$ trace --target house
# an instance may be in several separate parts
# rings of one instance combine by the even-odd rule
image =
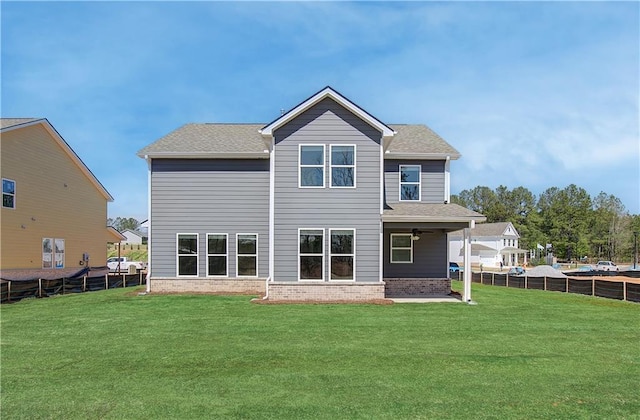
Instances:
[[[491,267],[498,268],[501,262],[505,266],[517,266],[526,262],[527,251],[519,248],[519,234],[511,222],[500,222],[496,223],[486,223],[476,224],[471,231],[471,249],[470,263],[477,266],[481,265],[485,268]],[[464,258],[463,245],[463,232],[462,230],[449,233],[449,247],[450,261],[455,262],[463,262]]]
[[[265,293],[268,300],[343,301],[380,299],[385,297],[442,295],[449,294],[447,233],[471,226],[486,219],[480,214],[450,203],[450,162],[461,157],[455,149],[425,125],[387,125],[333,89],[326,87],[267,124],[186,124],[138,152],[147,162],[149,170],[149,254],[148,291],[237,292]],[[470,278],[467,285],[466,296],[470,296]]]
[[[125,244],[147,244],[147,236],[145,233],[135,230],[127,229],[120,233],[126,238],[120,243]]]
[[[106,266],[107,242],[119,242],[122,237],[115,229],[106,227],[107,203],[114,199],[46,118],[1,118],[0,129],[2,193],[3,197],[1,213],[1,249],[0,266],[3,278],[21,278],[21,270],[36,278],[60,278],[90,266],[97,267]]]

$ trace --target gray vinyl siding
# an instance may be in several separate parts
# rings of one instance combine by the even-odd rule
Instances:
[[[385,203],[395,203],[399,202],[399,169],[400,165],[421,165],[421,202],[428,203],[443,203],[445,194],[445,161],[421,160],[385,160],[384,166],[385,198]]]
[[[413,263],[390,263],[390,255],[391,233],[410,233],[410,228],[404,230],[400,229],[384,229],[384,278],[444,278],[448,277],[447,245],[447,237],[446,233],[439,232],[426,234],[422,234],[419,240],[413,242]]]
[[[330,99],[326,99],[275,131],[275,211],[274,224],[275,234],[274,281],[298,281],[298,228],[325,228],[325,246],[324,275],[325,281],[329,281],[329,228],[347,228],[356,230],[356,282],[366,282],[379,281],[380,183],[380,143],[381,133]],[[325,188],[298,188],[298,156],[300,144],[325,144]],[[356,145],[356,188],[330,188],[329,165],[330,144]]]
[[[151,185],[152,193],[151,236],[151,277],[176,277],[176,233],[199,233],[199,277],[205,277],[207,272],[206,243],[207,233],[228,233],[228,267],[229,277],[235,277],[236,267],[236,233],[258,233],[258,276],[265,279],[268,275],[269,249],[268,225],[269,203],[269,160],[201,160],[155,159],[152,163]]]

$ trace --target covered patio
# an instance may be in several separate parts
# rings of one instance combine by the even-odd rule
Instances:
[[[395,203],[385,206],[382,218],[383,226],[382,232],[383,252],[381,264],[383,268],[383,279],[385,283],[385,298],[422,298],[445,297],[451,295],[451,281],[449,277],[449,261],[447,235],[450,232],[463,229],[466,233],[464,243],[469,255],[464,261],[464,286],[463,301],[471,302],[470,230],[475,224],[486,219],[483,215],[455,204],[401,203]]]

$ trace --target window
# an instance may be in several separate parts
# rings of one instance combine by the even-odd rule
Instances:
[[[56,238],[54,241],[55,261],[55,268],[64,268],[64,264],[65,248],[65,243],[64,239],[60,239]]]
[[[228,259],[228,234],[207,234],[207,276],[228,276],[228,267],[227,263]]]
[[[42,268],[53,268],[53,238],[43,238],[42,243]]]
[[[324,280],[323,272],[324,262],[324,229],[299,229],[299,280]]]
[[[421,165],[400,165],[400,201],[420,201],[421,181]]]
[[[391,234],[391,263],[412,263],[413,249],[413,242],[411,238],[411,234]]]
[[[324,167],[325,167],[325,145],[300,145],[299,150],[299,187],[318,188],[323,188],[325,185]]]
[[[355,187],[355,145],[330,145],[330,159],[331,181],[331,187]]]
[[[352,229],[330,229],[331,244],[330,249],[330,280],[355,280],[354,272],[355,244],[355,231]]]
[[[237,234],[237,259],[236,272],[237,276],[246,276],[257,277],[258,274],[257,269],[257,234]]]
[[[8,208],[15,209],[15,181],[8,179],[2,178],[2,205],[4,208]]]
[[[198,276],[198,234],[177,234],[177,276]]]

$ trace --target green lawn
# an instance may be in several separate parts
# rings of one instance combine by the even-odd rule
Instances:
[[[336,305],[262,305],[250,303],[248,297],[190,296],[139,296],[130,288],[23,301],[1,307],[1,419],[27,418],[86,419],[292,418],[361,419],[382,418],[473,419],[640,418],[640,305],[597,298],[531,290],[509,289],[473,284],[473,295],[478,305],[452,304]]]

